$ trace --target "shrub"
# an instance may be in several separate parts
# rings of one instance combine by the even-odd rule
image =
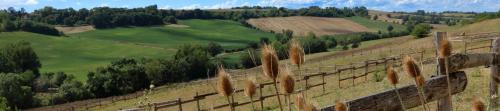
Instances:
[[[87,90],[82,82],[71,79],[66,79],[59,89],[58,90],[58,95],[64,98],[66,102],[80,100],[85,99],[90,97],[91,93]]]
[[[254,49],[249,49],[247,53],[241,53],[240,57],[240,61],[241,65],[245,68],[250,68],[261,65],[260,55],[259,52],[258,52]],[[252,58],[253,56],[253,60]],[[251,54],[253,55],[250,55]]]
[[[7,101],[8,106],[14,108],[27,108],[32,106],[34,93],[32,92],[31,87],[25,86],[22,85],[21,81],[22,81],[18,75],[14,74],[0,74],[0,97],[4,97]]]
[[[323,52],[327,51],[328,48],[326,43],[324,39],[317,38],[314,34],[311,34],[307,37],[301,38],[301,44],[304,49],[305,53],[309,54],[310,53],[314,53]]]
[[[213,42],[209,42],[207,48],[208,54],[209,52],[211,56],[216,56],[218,54],[222,53],[224,49],[222,47],[220,44]]]
[[[275,50],[278,57],[278,59],[283,60],[283,59],[287,59],[288,58],[287,54],[288,56],[288,46],[287,44],[283,44],[280,42],[275,42],[277,41],[273,42],[271,43],[273,44],[271,44]]]
[[[23,20],[17,22],[17,26],[16,27],[20,30],[36,33],[49,35],[53,35],[58,36],[62,34],[56,29],[53,26],[46,24],[39,23],[31,21]]]
[[[426,37],[429,32],[430,34],[431,26],[428,24],[420,24],[416,25],[412,31],[411,35],[415,36],[417,38],[421,38]]]
[[[385,78],[385,74],[384,71],[376,71],[373,75],[372,77],[375,82],[380,82]]]
[[[167,16],[163,18],[163,22],[169,24],[177,24],[177,19],[173,16]]]
[[[28,69],[37,73],[39,68],[41,67],[41,64],[37,55],[31,47],[30,43],[23,41],[19,42],[18,42],[11,44],[6,45],[4,48],[0,49],[0,72],[9,73],[19,73],[26,72]]]

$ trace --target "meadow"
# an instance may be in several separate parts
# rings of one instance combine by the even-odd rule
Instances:
[[[185,44],[193,44],[206,45],[210,42],[216,42],[222,45],[225,49],[242,48],[246,47],[247,43],[252,42],[258,42],[261,37],[268,37],[272,40],[273,34],[245,27],[236,22],[227,20],[202,20],[195,19],[191,20],[183,20],[179,21],[182,26],[169,26],[137,27],[133,27],[109,29],[102,29],[79,33],[70,34],[65,37],[60,37],[37,34],[26,32],[8,32],[0,33],[0,45],[11,43],[18,41],[29,41],[41,60],[42,65],[41,72],[55,72],[62,71],[75,76],[78,80],[85,81],[87,73],[98,67],[105,66],[114,60],[122,58],[158,58],[167,59],[174,55],[178,47]]]

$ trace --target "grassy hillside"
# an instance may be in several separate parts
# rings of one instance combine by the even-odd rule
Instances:
[[[163,58],[172,55],[165,50],[155,48],[151,48],[130,44],[124,44],[115,42],[81,38],[75,38],[57,37],[37,34],[26,32],[10,32],[8,33],[0,33],[0,44],[2,48],[6,44],[18,41],[25,41],[30,42],[33,48],[40,58],[42,65],[41,72],[49,72],[62,71],[76,76],[78,80],[85,80],[87,72],[100,66],[104,66],[110,63],[110,61],[125,57],[143,58],[141,57],[150,58]]]
[[[159,47],[174,51],[178,46],[185,44],[192,44],[192,43],[204,45],[211,41],[220,43],[225,48],[238,48],[245,47],[248,42],[257,41],[262,37],[268,37],[272,38],[273,34],[247,28],[234,21],[222,20],[199,20],[195,19],[193,20],[181,20],[179,23],[186,26],[167,26],[145,27],[140,27],[122,28],[98,30],[81,33],[73,34],[70,36],[74,37],[89,38],[103,40],[114,41],[144,45],[154,47]]]
[[[236,22],[223,20],[181,20],[180,23],[186,26],[169,26],[139,27],[123,28],[96,30],[87,32],[71,34],[67,37],[57,37],[37,34],[26,32],[18,32],[0,33],[0,45],[2,46],[6,44],[24,40],[30,42],[41,60],[42,64],[41,72],[49,72],[62,71],[76,76],[80,80],[86,80],[86,76],[87,72],[93,70],[98,67],[107,65],[113,60],[126,57],[141,58],[168,58],[172,56],[180,45],[187,44],[198,44],[205,45],[211,41],[220,43],[225,48],[238,48],[245,47],[248,42],[255,42],[259,41],[260,37],[268,37],[272,38],[273,34],[247,28]],[[224,58],[230,61],[239,61],[234,58]]]
[[[472,33],[489,32],[499,32],[500,30],[500,19],[490,19],[492,20],[487,20],[480,22],[463,26],[456,26],[445,29],[442,31],[446,31],[454,33],[463,33],[461,32]]]
[[[375,32],[379,31],[379,30],[383,32],[387,32],[387,28],[390,24],[391,25],[395,28],[394,29],[393,31],[401,31],[406,30],[406,27],[402,25],[398,24],[391,23],[379,21],[372,20],[365,18],[356,16],[354,17],[349,17],[345,19],[347,19],[362,25],[374,31]]]

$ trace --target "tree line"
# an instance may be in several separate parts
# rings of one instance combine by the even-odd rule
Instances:
[[[76,10],[72,8],[58,9],[51,7],[45,7],[41,9],[38,9],[31,13],[27,13],[24,9],[17,10],[12,7],[2,11],[16,18],[20,18],[34,21],[54,25],[64,25],[71,26],[88,24],[93,25],[97,28],[107,28],[123,26],[141,26],[160,25],[166,23],[176,23],[175,19],[217,19],[242,20],[251,18],[268,17],[302,16],[340,17],[361,16],[368,16],[368,10],[366,7],[340,8],[331,7],[321,8],[317,6],[312,6],[307,8],[295,9],[289,9],[282,7],[271,7],[261,8],[260,6],[240,8],[213,10],[203,10],[199,9],[189,10],[159,9],[156,4],[144,7],[136,8],[121,8],[99,7],[88,9],[84,8]]]

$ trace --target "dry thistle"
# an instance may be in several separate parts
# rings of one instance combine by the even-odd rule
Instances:
[[[444,58],[450,56],[452,51],[452,47],[450,42],[449,42],[448,38],[444,38],[441,42],[441,44],[439,50],[439,58]]]
[[[221,66],[220,65],[218,72],[218,88],[218,93],[226,97],[228,104],[230,104],[231,111],[234,111],[234,108],[229,98],[233,92],[233,90],[229,76],[225,71],[223,67]]]
[[[294,89],[294,85],[295,81],[292,76],[289,75],[291,74],[285,74],[281,77],[280,82],[280,83],[284,93],[286,94],[290,94],[293,93]]]
[[[223,67],[220,67],[218,73],[218,90],[219,94],[223,95],[224,96],[230,96],[233,92],[233,88],[231,82],[229,78],[229,75],[224,71]]]
[[[387,69],[387,77],[389,81],[393,86],[394,90],[396,93],[402,107],[403,111],[406,110],[402,99],[400,95],[398,90],[397,89],[398,79],[399,79],[397,74],[395,70],[394,70],[392,66],[389,66]]]
[[[392,85],[394,85],[398,84],[398,76],[396,72],[394,70],[392,66],[389,66],[387,69],[387,77],[389,81]]]
[[[347,109],[346,105],[342,102],[341,101],[337,101],[335,107],[336,110],[334,111],[347,111]]]
[[[418,77],[416,76],[422,75],[419,73],[421,73],[419,68],[418,66],[413,59],[414,58],[409,57],[411,56],[407,56],[404,58],[404,62],[403,66],[407,74],[411,76],[413,78]]]
[[[304,58],[304,52],[302,46],[297,41],[293,40],[290,45],[289,53],[290,59],[292,64],[296,65],[300,65],[304,63],[305,59]]]
[[[279,66],[278,61],[279,61],[275,51],[273,47],[268,45],[263,45],[262,50],[262,54],[261,58],[263,71],[265,75],[273,80],[276,94],[277,96],[276,96],[278,100],[280,108],[280,111],[283,111],[283,109],[280,98],[276,79],[279,73]]]
[[[248,78],[245,82],[245,87],[244,91],[246,96],[249,97],[250,101],[251,101],[252,109],[255,110],[255,108],[253,100],[253,96],[254,96],[256,91],[256,87],[255,83],[251,80],[248,80]]]
[[[483,102],[476,98],[474,98],[472,102],[472,111],[485,111],[486,110],[485,106]]]
[[[249,97],[253,97],[255,95],[256,91],[256,87],[255,83],[251,80],[246,80],[245,83],[245,87],[244,91],[246,96]]]
[[[318,111],[316,107],[312,104],[309,103],[305,105],[304,111]]]
[[[304,110],[305,105],[305,101],[304,97],[300,94],[299,93],[296,97],[296,103],[295,104],[298,110]]]
[[[269,45],[263,45],[262,52],[261,60],[262,64],[263,71],[266,76],[274,80],[276,80],[277,77],[279,72],[279,63],[278,65],[279,60],[275,51],[273,47]]]

